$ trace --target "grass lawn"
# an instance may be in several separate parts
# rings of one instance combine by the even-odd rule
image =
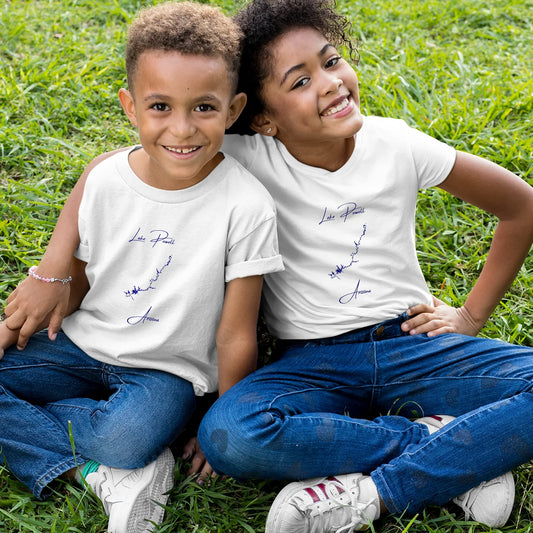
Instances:
[[[120,109],[116,91],[125,84],[123,49],[128,21],[145,2],[130,0],[5,0],[0,8],[0,181],[2,200],[0,207],[0,297],[2,301],[42,255],[64,200],[85,165],[98,153],[136,142],[136,136]],[[338,7],[352,19],[360,53],[359,75],[364,113],[399,117],[455,147],[492,159],[533,184],[533,0],[439,0],[391,2],[387,0],[338,0]],[[485,260],[495,219],[435,189],[420,194],[417,224],[418,249],[421,265],[433,293],[450,304],[461,305]],[[174,532],[262,532],[269,507],[281,484],[217,480],[211,487],[201,487],[186,477],[187,464],[178,463],[166,520],[159,531]],[[0,532],[105,532],[108,521],[96,499],[75,484],[59,483],[54,487],[58,495],[40,503],[0,466]],[[529,256],[513,286],[481,334],[533,347],[533,254]],[[453,505],[442,509],[430,508],[413,519],[389,518],[376,523],[377,532],[484,532],[488,528],[465,520]],[[533,532],[533,467],[527,464],[516,471],[517,493],[513,515],[505,531]],[[210,2],[233,12],[235,3],[228,0],[214,0]]]

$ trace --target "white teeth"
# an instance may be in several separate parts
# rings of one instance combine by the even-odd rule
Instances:
[[[178,149],[180,148],[172,148],[167,146],[166,149],[172,152],[178,153],[181,154],[188,154],[198,149],[198,147],[190,148]]]
[[[323,112],[323,116],[329,116],[341,111],[347,107],[349,103],[349,102],[348,98],[345,98],[342,102],[342,103],[335,107],[333,107],[329,109],[324,113]]]

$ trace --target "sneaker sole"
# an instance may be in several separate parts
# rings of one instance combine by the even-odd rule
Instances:
[[[173,486],[175,461],[171,451],[167,448],[156,460],[155,470],[153,482],[148,485],[139,495],[133,505],[127,526],[128,533],[147,533],[152,532],[155,524],[161,524],[165,511],[164,507],[168,500],[168,492]]]

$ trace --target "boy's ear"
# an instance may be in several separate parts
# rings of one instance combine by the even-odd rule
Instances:
[[[228,129],[232,126],[239,116],[246,105],[247,97],[245,93],[237,93],[233,98],[229,105],[228,114],[226,121],[226,129]]]
[[[265,114],[259,114],[253,118],[250,126],[252,130],[260,134],[267,136],[275,136],[277,133],[277,128],[272,120]]]
[[[120,102],[125,113],[134,127],[137,127],[137,122],[134,103],[133,97],[130,91],[123,88],[121,88],[118,94]]]

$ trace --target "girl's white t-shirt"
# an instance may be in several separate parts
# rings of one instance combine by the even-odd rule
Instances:
[[[333,172],[303,164],[294,158],[277,139],[260,135],[248,136],[227,135],[222,149],[236,158],[265,185],[276,202],[280,250],[286,270],[265,275],[264,300],[265,318],[271,332],[281,339],[309,339],[333,336],[396,317],[415,304],[433,302],[418,262],[415,244],[415,212],[418,190],[440,184],[449,174],[455,162],[455,149],[410,127],[404,121],[370,116],[364,118],[362,129],[357,133],[354,152],[343,167]]]

